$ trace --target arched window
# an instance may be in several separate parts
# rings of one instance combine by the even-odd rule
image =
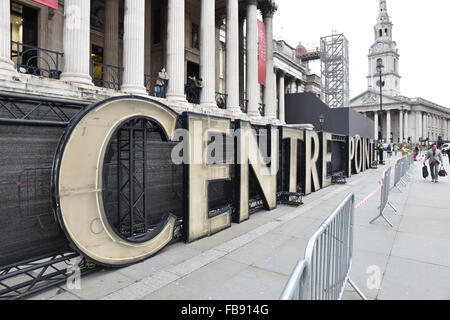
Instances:
[[[385,36],[388,36],[388,29],[386,27],[385,32]]]
[[[379,31],[379,37],[382,37],[383,35],[383,31],[381,28]]]

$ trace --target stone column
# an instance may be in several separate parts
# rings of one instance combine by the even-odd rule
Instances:
[[[427,113],[424,112],[423,115],[423,139],[427,139],[428,137],[428,117]]]
[[[275,94],[273,89],[276,78],[274,76],[274,62],[273,57],[274,53],[273,38],[273,16],[277,9],[276,3],[269,1],[262,3],[261,10],[264,19],[266,35],[267,54],[266,59],[266,75],[264,91],[265,116],[268,119],[276,119],[276,111]]]
[[[152,62],[151,64],[152,47],[152,0],[146,0],[145,7],[145,59],[145,63],[144,70],[145,74],[152,75]]]
[[[239,86],[240,102],[242,102],[246,99],[245,92],[246,88],[245,83],[245,57],[244,40],[245,42],[244,34],[244,30],[245,14],[241,13],[239,17]]]
[[[226,92],[228,96],[227,99],[227,108],[230,112],[239,114],[241,112],[239,103],[240,95],[240,77],[239,73],[240,63],[240,59],[239,55],[240,51],[239,44],[240,44],[239,37],[240,33],[239,32],[239,5],[238,0],[227,0],[226,44]]]
[[[379,139],[379,118],[378,113],[376,110],[374,113],[374,139],[377,140]]]
[[[403,126],[403,110],[400,110],[399,113],[399,143],[402,143],[403,141],[404,136],[403,131],[404,127]]]
[[[416,127],[415,138],[415,142],[420,142],[419,139],[424,136],[422,136],[423,132],[422,125],[422,116],[421,112],[417,111],[416,112]]]
[[[171,100],[182,101],[187,101],[184,92],[185,48],[185,0],[168,0],[168,15],[167,38],[167,71],[170,78],[168,85],[167,98]],[[213,30],[210,31],[214,34]]]
[[[10,30],[11,26],[10,19],[10,0],[0,0],[0,72],[5,71],[9,73],[14,72],[14,64],[11,59],[11,43]]]
[[[216,30],[215,25],[215,1],[207,0],[202,0],[201,3],[200,50],[200,76],[203,80],[203,89],[201,90],[200,101],[202,107],[209,108],[218,108],[215,100],[216,78],[216,58],[215,54],[216,40],[215,34]]]
[[[104,63],[109,65],[118,66],[119,62],[118,56],[119,30],[119,2],[115,0],[105,0],[105,17],[104,34],[105,32],[104,41]]]
[[[115,0],[105,0],[105,13],[104,36],[104,50],[103,63],[114,66],[119,66],[119,2]],[[104,75],[103,80],[108,81],[115,81],[115,74],[106,72]]]
[[[64,5],[65,15],[63,35],[64,61],[64,68],[60,78],[63,81],[87,85],[93,85],[90,73],[90,2],[83,0],[66,0]]]
[[[389,110],[387,111],[386,112],[386,139],[387,143],[391,143],[392,142],[391,137],[391,111]]]
[[[279,114],[280,122],[285,123],[285,76],[284,72],[280,71],[279,76]]]
[[[408,143],[408,138],[412,136],[409,132],[409,114],[407,110],[406,109],[404,116],[404,138],[406,143]]]
[[[144,84],[145,42],[145,0],[125,0],[124,34],[123,63],[124,69],[122,91],[133,94],[147,94]]]
[[[246,38],[247,42],[246,49],[246,55],[247,57],[246,62],[247,70],[246,74],[247,78],[247,89],[248,111],[248,117],[259,118],[262,116],[261,115],[258,109],[258,104],[260,93],[259,94],[258,73],[258,56],[257,45],[258,41],[257,18],[257,0],[247,0],[247,27]]]

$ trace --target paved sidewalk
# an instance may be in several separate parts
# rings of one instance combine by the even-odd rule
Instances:
[[[305,206],[298,208],[282,206],[271,212],[258,212],[249,221],[232,227],[214,236],[189,244],[178,243],[167,248],[158,255],[145,262],[124,269],[103,271],[84,277],[81,282],[82,290],[69,290],[64,286],[52,289],[37,296],[32,299],[111,299],[217,300],[271,300],[278,299],[298,259],[303,257],[308,240],[318,227],[350,192],[355,192],[357,202],[361,201],[376,189],[383,172],[387,166],[352,177],[345,186],[333,186],[305,198]],[[378,193],[355,212],[355,249],[351,277],[369,299],[450,299],[450,178],[443,178],[439,184],[432,184],[429,178],[426,182],[421,176],[421,163],[415,163],[410,180],[402,193],[395,188],[391,193],[391,201],[398,210],[398,216],[388,209],[385,213],[393,223],[395,228],[390,228],[382,219],[371,225],[369,221],[377,216],[380,194]],[[360,299],[349,287],[343,299]],[[390,165],[395,159],[388,159]]]

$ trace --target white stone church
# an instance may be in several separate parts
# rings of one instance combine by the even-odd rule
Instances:
[[[430,142],[438,142],[440,136],[443,141],[450,140],[450,109],[421,98],[409,98],[401,95],[400,85],[401,77],[399,71],[399,55],[397,46],[392,35],[393,25],[388,14],[386,0],[380,0],[380,6],[377,24],[374,28],[375,42],[370,48],[368,58],[369,65],[368,90],[353,98],[350,103],[350,107],[363,114],[375,121],[374,133],[375,137],[380,137],[380,81],[380,74],[377,66],[381,63],[383,67],[381,76],[384,83],[383,92],[383,139],[389,143],[418,143],[426,138]]]

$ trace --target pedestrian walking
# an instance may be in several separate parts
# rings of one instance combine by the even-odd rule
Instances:
[[[414,152],[414,161],[417,161],[417,158],[420,154],[420,150],[418,145],[416,145]]]
[[[436,144],[434,144],[431,149],[427,152],[424,162],[424,166],[426,166],[426,161],[429,160],[429,164],[433,183],[438,183],[439,175],[439,165],[443,170],[444,166],[443,157],[441,151],[438,149]]]
[[[397,157],[399,149],[399,148],[397,144],[395,144],[394,147],[395,156]]]
[[[388,158],[391,158],[392,156],[392,147],[393,146],[389,145],[387,150],[388,156]]]

